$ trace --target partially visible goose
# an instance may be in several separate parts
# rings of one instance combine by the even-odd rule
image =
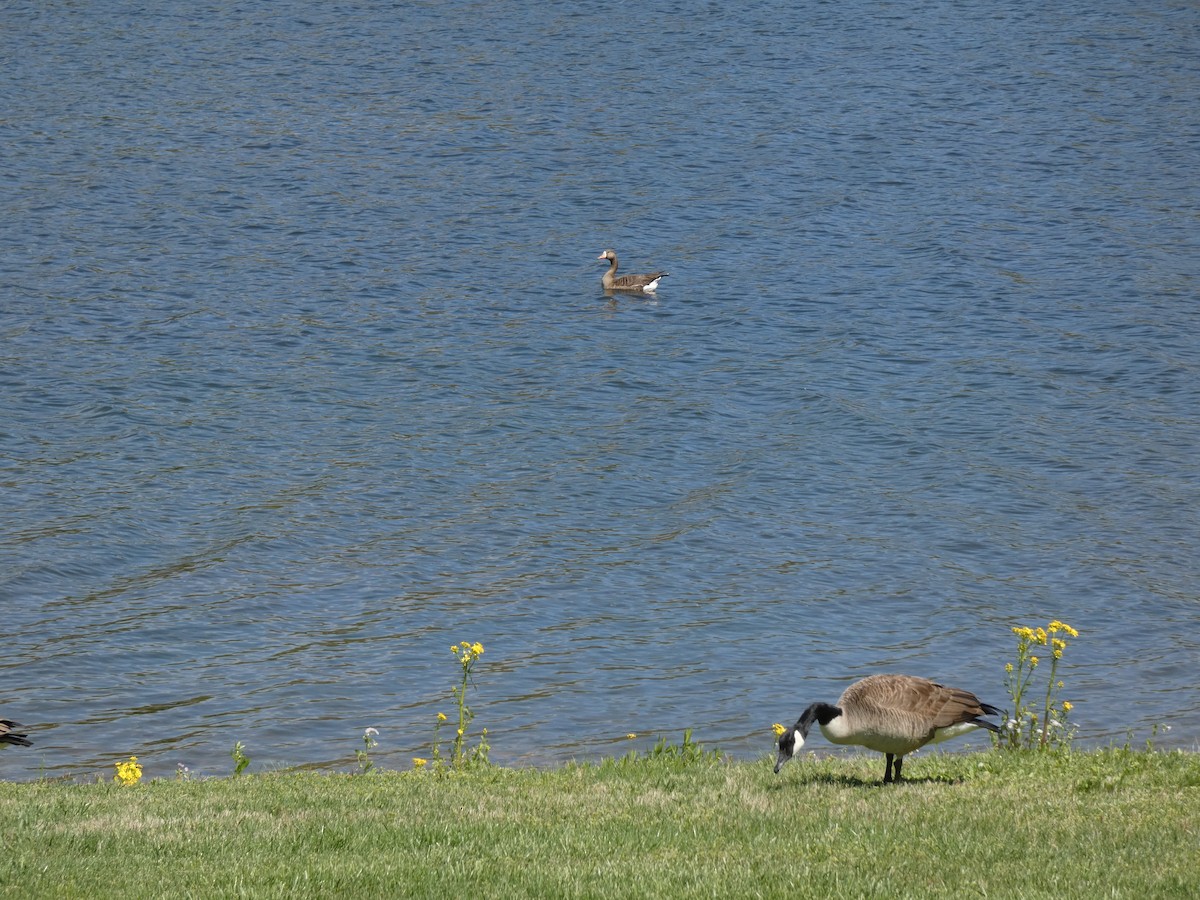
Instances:
[[[10,744],[24,746],[32,746],[32,742],[28,739],[26,734],[15,731],[22,727],[18,723],[5,719],[0,719],[0,744]]]
[[[669,273],[660,271],[648,274],[641,274],[616,276],[618,261],[616,253],[611,249],[607,249],[597,259],[610,261],[610,265],[607,271],[602,275],[602,285],[605,290],[617,290],[655,292],[661,277],[667,277]]]
[[[858,745],[886,754],[885,784],[900,780],[903,756],[927,744],[941,742],[981,727],[999,733],[998,726],[979,717],[1000,714],[1000,709],[981,701],[969,691],[947,687],[924,678],[895,674],[871,675],[849,686],[835,705],[813,702],[794,725],[780,735],[775,773],[802,747],[813,722],[817,722],[823,735],[832,743]]]

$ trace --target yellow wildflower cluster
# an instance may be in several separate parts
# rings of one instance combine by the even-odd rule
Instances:
[[[141,779],[143,770],[141,765],[138,762],[136,756],[132,756],[126,761],[122,761],[115,763],[116,772],[113,781],[124,786],[129,786],[136,785]]]
[[[1014,747],[1027,746],[1045,747],[1050,744],[1070,742],[1070,733],[1065,719],[1074,706],[1068,702],[1058,702],[1057,691],[1063,687],[1063,682],[1056,677],[1057,669],[1068,643],[1067,638],[1079,637],[1077,630],[1060,620],[1053,620],[1045,627],[1012,626],[1011,630],[1018,640],[1016,660],[1005,665],[1006,686],[1013,701],[1014,708],[1002,741]],[[1044,695],[1036,706],[1029,694],[1033,672],[1043,659],[1032,652],[1039,647],[1046,647],[1050,654],[1050,670]]]
[[[1025,648],[1036,645],[1049,647],[1055,660],[1061,659],[1067,644],[1066,639],[1055,636],[1060,632],[1071,637],[1078,637],[1078,631],[1060,620],[1054,620],[1045,628],[1039,627],[1035,629],[1023,626],[1015,626],[1011,629]],[[1040,660],[1035,656],[1030,658],[1031,665],[1036,666]]]
[[[478,642],[471,642],[463,641],[460,646],[459,644],[452,645],[450,649],[451,653],[458,657],[461,664],[466,668],[484,653],[484,648],[482,644]]]
[[[785,726],[780,723],[775,723],[772,725],[772,729],[776,738],[780,737],[786,730]]]

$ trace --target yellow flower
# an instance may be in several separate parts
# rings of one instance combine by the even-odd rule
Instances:
[[[415,768],[421,768],[428,764],[428,760],[424,758],[414,757],[412,761]]]
[[[450,650],[451,653],[457,656],[459,651],[458,645],[456,643],[455,645],[451,645]]]
[[[1033,655],[1030,659],[1031,667],[1036,667],[1039,662],[1039,658]]]
[[[482,644],[476,641],[472,646],[472,650],[475,656],[480,656],[484,653],[484,648]]]
[[[460,727],[457,731],[458,736],[461,737],[464,735],[464,729]]]
[[[1063,653],[1062,649],[1056,648],[1053,651],[1053,656],[1055,660],[1061,659]]]
[[[1048,627],[1052,634],[1058,631],[1062,631],[1073,637],[1078,637],[1078,633],[1074,628],[1059,620],[1053,620]]]
[[[1039,627],[1036,631],[1036,638],[1038,643],[1044,645],[1047,643],[1047,633],[1043,628]]]
[[[1010,663],[1006,663],[1005,667],[1005,671],[1008,673],[1012,673],[1013,671],[1013,665]]]
[[[1067,701],[1063,701],[1062,708],[1064,712],[1070,712],[1073,708],[1073,704]]]
[[[786,730],[785,726],[780,723],[775,723],[772,725],[772,729],[776,737],[781,736]]]
[[[444,722],[448,720],[445,714],[441,712],[437,712],[437,720],[440,722]]]
[[[131,756],[128,761],[124,761],[115,763],[116,773],[114,777],[114,781],[126,786],[136,785],[142,776],[142,767],[137,761],[137,756]]]

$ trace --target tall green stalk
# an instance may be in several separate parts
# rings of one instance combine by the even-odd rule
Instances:
[[[466,701],[467,689],[473,668],[476,662],[484,652],[484,647],[480,642],[464,642],[460,645],[454,645],[449,649],[458,658],[462,672],[461,683],[453,689],[458,708],[458,725],[451,755],[451,765],[456,768],[462,767],[466,761],[464,749],[467,730],[474,716]],[[482,751],[477,751],[477,755],[482,755],[485,760],[487,744],[483,738],[480,745]]]

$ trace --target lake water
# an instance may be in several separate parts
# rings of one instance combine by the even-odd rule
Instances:
[[[1002,706],[1013,626],[1063,619],[1080,630],[1060,669],[1082,743],[1143,742],[1160,723],[1159,746],[1198,746],[1200,641],[1200,9],[1193,3],[866,2],[245,4],[8,4],[1,15],[0,296],[0,714],[31,726],[34,749],[0,753],[0,778],[111,775],[113,760],[137,753],[151,775],[230,772],[229,748],[243,740],[256,769],[294,765],[351,768],[364,726],[379,728],[378,765],[400,769],[428,751],[437,711],[453,715],[454,641],[485,644],[469,699],[500,764],[544,764],[622,753],[683,732],[744,759],[771,753],[771,727],[871,671],[901,671],[948,680]],[[625,272],[668,269],[657,297],[604,296],[597,254],[615,247]]]

